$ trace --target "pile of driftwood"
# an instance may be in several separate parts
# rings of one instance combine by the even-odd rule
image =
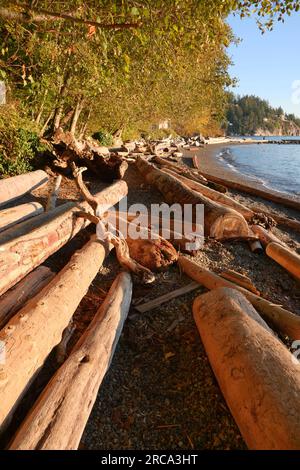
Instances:
[[[51,351],[58,348],[61,365],[34,405],[9,444],[9,449],[76,449],[78,445],[103,378],[109,366],[131,303],[133,280],[150,284],[154,281],[156,271],[165,269],[177,262],[181,270],[193,280],[193,284],[136,308],[141,312],[148,311],[175,297],[194,290],[200,284],[215,292],[199,297],[194,303],[194,316],[210,361],[231,411],[249,447],[255,449],[295,449],[300,447],[300,369],[291,354],[269,327],[298,341],[300,337],[300,318],[291,312],[262,298],[250,279],[230,270],[218,275],[204,268],[182,253],[193,255],[197,249],[195,234],[175,232],[175,219],[169,228],[168,241],[161,236],[162,220],[158,218],[155,233],[148,219],[140,229],[144,237],[131,239],[129,230],[122,234],[122,227],[134,226],[136,214],[117,212],[115,231],[110,224],[111,209],[128,193],[127,183],[119,179],[97,194],[91,195],[82,178],[82,169],[77,166],[81,159],[73,153],[68,163],[83,198],[82,202],[68,202],[55,208],[61,177],[56,180],[45,208],[37,203],[15,205],[0,212],[0,335],[2,358],[0,365],[0,433],[5,433],[27,389],[39,373]],[[243,240],[254,250],[266,248],[266,253],[288,270],[294,276],[300,279],[300,257],[278,240],[271,230],[275,223],[273,214],[255,212],[227,196],[224,182],[212,181],[197,170],[191,170],[162,157],[159,149],[141,148],[132,158],[145,181],[159,190],[167,203],[204,205],[204,236],[218,240]],[[107,256],[113,248],[122,271],[117,277],[89,327],[66,358],[66,346],[72,332],[71,322],[73,315]],[[41,264],[90,223],[96,224],[96,233],[82,249],[74,254],[68,264],[57,274]],[[16,199],[49,179],[44,172],[34,172],[0,182],[0,207]]]

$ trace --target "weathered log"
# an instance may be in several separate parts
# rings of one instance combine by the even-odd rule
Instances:
[[[300,233],[300,221],[283,216],[279,216],[278,214],[274,212],[269,210],[267,211],[263,210],[259,207],[254,206],[256,207],[252,207],[252,210],[259,214],[263,214],[270,218],[274,219],[275,221],[278,225],[287,227]]]
[[[8,229],[15,225],[42,213],[44,210],[42,205],[36,202],[32,202],[9,208],[0,211],[0,232]]]
[[[193,306],[194,317],[211,364],[225,399],[247,445],[252,450],[298,450],[300,446],[300,404],[299,400],[300,390],[300,370],[299,365],[294,363],[295,359],[285,346],[272,334],[248,301],[239,293],[230,289],[218,289],[197,298]]]
[[[0,419],[0,433],[10,418],[15,407],[33,378],[53,348],[61,341],[62,333],[67,326],[81,300],[86,293],[92,281],[97,274],[102,264],[106,254],[106,248],[98,241],[92,239],[79,251],[74,254],[70,261],[56,277],[44,289],[13,317],[0,333],[0,340],[4,342],[6,351],[5,363],[0,365],[0,392],[1,396]]]
[[[251,229],[259,238],[264,247],[273,242],[280,243],[278,244],[285,245],[285,243],[280,240],[269,230],[264,229],[262,226],[257,225],[253,225],[252,227],[251,225]]]
[[[228,287],[242,292],[245,296],[261,314],[267,322],[269,322],[278,330],[287,335],[292,339],[298,340],[300,337],[300,317],[281,307],[263,298],[256,295],[240,286],[233,283],[202,267],[194,262],[183,256],[179,256],[179,265],[183,272],[195,281],[211,290],[221,287]]]
[[[163,195],[168,204],[178,203],[182,205],[191,204],[195,207],[197,205],[204,205],[204,232],[206,236],[218,239],[251,238],[251,233],[247,223],[243,216],[231,208],[224,206],[213,201],[191,189],[176,178],[158,169],[141,156],[137,161],[137,167],[148,183],[154,185]]]
[[[55,274],[51,269],[45,266],[41,266],[30,273],[15,286],[10,290],[0,297],[0,329],[2,329],[9,320],[19,309],[23,307],[28,300],[36,295],[46,285],[51,281]]]
[[[36,217],[19,225],[18,229],[13,228],[4,232],[0,235],[0,295],[14,285],[26,275],[39,265],[71,239],[83,228],[87,226],[90,222],[73,216],[80,210],[89,211],[89,204],[85,202],[79,204],[70,202],[58,207],[54,210]],[[127,185],[124,181],[118,181],[102,191],[95,196],[98,202],[99,215],[105,212],[112,206],[117,203],[126,195],[128,190]]]
[[[12,201],[23,196],[27,193],[48,182],[48,177],[47,173],[41,170],[36,171],[4,179],[0,180],[0,206],[5,203],[11,202]]]
[[[177,253],[170,245],[185,253],[193,255],[202,247],[203,240],[200,235],[198,236],[190,234],[183,235],[170,229],[162,228],[160,224],[160,218],[157,219],[158,225],[151,226],[151,218],[146,215],[143,218],[143,225],[135,224],[135,220],[138,215],[125,212],[112,212],[108,211],[107,216],[116,229],[120,230],[128,243],[131,256],[143,265],[143,258],[135,258],[135,252],[146,254],[145,262],[145,266],[154,271],[164,269],[179,259]],[[138,245],[129,235],[131,230],[135,233],[141,231],[145,234],[145,238],[149,241],[153,241],[153,247],[141,241]],[[164,261],[157,264],[158,256],[159,252],[157,250],[162,251],[161,255]],[[152,254],[150,252],[154,250]]]
[[[197,170],[175,164],[165,159],[158,156],[153,157],[153,161],[164,168],[166,167],[180,175],[184,176],[189,179],[207,186],[219,192],[226,194],[227,190],[225,186],[218,184],[208,180],[197,172]]]
[[[221,177],[205,173],[201,169],[198,160],[198,156],[193,157],[194,166],[198,169],[200,174],[206,178],[210,180],[219,184],[222,184],[228,187],[251,195],[258,196],[270,201],[275,202],[284,206],[289,207],[300,210],[300,203],[299,199],[291,197],[284,196],[278,192],[278,194],[274,191],[269,191],[258,188],[249,186],[246,184],[235,181],[225,179]]]
[[[266,254],[294,276],[298,280],[300,280],[300,256],[283,245],[278,243],[272,242],[267,245],[266,250]]]
[[[176,174],[180,174],[192,180],[193,181],[205,184],[208,182],[206,178],[200,175],[196,175],[187,167],[185,168],[177,164],[171,162],[165,159],[158,156],[155,156],[153,159],[154,162],[163,167],[163,169],[168,169],[174,172],[176,172]]]
[[[88,329],[76,345],[67,360],[52,378],[18,431],[10,447],[11,450],[66,450],[77,449],[86,424],[94,403],[103,378],[111,363],[117,343],[129,310],[132,293],[132,282],[129,273],[121,273],[114,282],[104,302],[96,314]]]
[[[254,217],[255,213],[250,209],[226,195],[216,191],[198,182],[190,180],[187,178],[176,173],[169,169],[165,169],[164,171],[172,176],[177,178],[191,189],[216,202],[234,209],[242,215],[248,221]]]
[[[136,310],[141,313],[145,313],[151,311],[165,303],[169,302],[174,299],[196,290],[200,287],[198,283],[194,282],[191,282],[191,283],[183,287],[176,290],[163,295],[155,299],[140,305],[136,306],[135,307]]]
[[[220,276],[234,283],[235,283],[244,288],[259,296],[260,296],[260,293],[253,284],[250,278],[235,271],[231,270],[226,270],[221,273]]]

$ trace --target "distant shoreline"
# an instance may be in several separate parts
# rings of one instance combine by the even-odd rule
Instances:
[[[187,161],[194,157],[198,159],[200,172],[202,168],[204,173],[220,177],[228,180],[247,184],[249,186],[255,189],[262,189],[266,190],[270,193],[287,197],[292,200],[300,201],[300,197],[289,193],[277,190],[261,182],[258,177],[247,175],[233,169],[218,157],[219,154],[226,144],[230,146],[241,145],[241,142],[229,142],[227,140],[223,143],[213,144],[205,146],[204,148],[200,148],[195,152],[185,151],[184,157]],[[257,142],[245,142],[244,140],[243,144],[252,144]],[[192,161],[189,166],[193,166]]]

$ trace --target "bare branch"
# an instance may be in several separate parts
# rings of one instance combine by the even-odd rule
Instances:
[[[69,21],[74,23],[87,25],[90,26],[94,26],[101,29],[114,30],[130,29],[137,28],[141,27],[142,23],[116,23],[110,24],[104,23],[100,23],[96,21],[81,19],[69,14],[49,11],[44,9],[34,8],[34,7],[27,11],[16,11],[10,10],[2,7],[0,10],[0,16],[5,19],[14,21],[31,22],[47,22],[55,20],[62,20]]]

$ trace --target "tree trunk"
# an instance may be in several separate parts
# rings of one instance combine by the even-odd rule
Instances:
[[[209,174],[202,172],[198,161],[198,157],[195,156],[193,159],[195,168],[199,170],[200,174],[210,180],[219,184],[221,184],[233,189],[250,194],[255,196],[259,196],[265,199],[270,201],[275,202],[284,206],[289,207],[300,210],[300,202],[299,198],[287,197],[282,196],[280,193],[276,194],[274,190],[273,192],[252,187],[242,183],[225,179],[218,176],[209,175]]]
[[[179,265],[183,272],[195,281],[200,283],[208,289],[211,290],[221,287],[228,287],[242,292],[245,296],[270,324],[274,325],[277,330],[287,335],[292,339],[297,340],[300,338],[300,317],[269,301],[264,299],[233,283],[204,268],[183,256],[179,256]]]
[[[201,195],[184,184],[174,177],[158,169],[141,156],[137,161],[137,167],[148,183],[154,185],[163,195],[168,204],[178,203],[183,206],[186,204],[199,205],[204,205],[204,232],[206,236],[218,239],[243,238],[251,238],[251,233],[244,217],[234,210],[230,208],[217,203]]]
[[[48,177],[47,173],[41,170],[36,171],[8,178],[0,180],[0,206],[4,204],[15,200],[23,196],[27,193],[48,182]]]
[[[36,202],[31,202],[33,203],[28,203],[17,206],[0,211],[0,232],[4,231],[10,228],[15,225],[40,214],[44,212],[43,206]]]
[[[32,298],[41,291],[43,287],[51,281],[55,274],[51,269],[45,266],[41,266],[29,274],[10,290],[0,297],[0,329],[2,329],[18,310],[23,307],[28,300]]]
[[[86,202],[80,203],[70,202],[58,207],[54,210],[36,217],[34,219],[24,222],[17,227],[6,231],[0,234],[0,295],[14,285],[26,275],[50,256],[76,235],[81,229],[86,227],[91,222],[75,217],[76,212],[85,211],[89,211],[91,206]],[[107,209],[116,204],[126,195],[128,190],[127,185],[124,181],[118,181],[97,194],[96,197],[98,204],[99,216],[107,210]]]
[[[74,136],[75,136],[76,129],[78,121],[78,120],[83,109],[84,100],[81,98],[82,99],[78,99],[72,121],[70,129],[70,133]]]
[[[91,114],[91,106],[88,111],[88,113],[86,117],[85,116],[85,121],[80,130],[79,136],[79,140],[83,140],[84,139],[88,124]]]
[[[175,173],[171,170],[167,169],[163,171],[178,179],[187,186],[191,189],[216,202],[221,204],[232,208],[238,212],[248,221],[254,217],[255,213],[250,209],[226,195],[216,191],[204,185],[194,181],[190,180],[185,177]]]
[[[239,293],[230,289],[219,289],[197,298],[193,306],[194,317],[210,362],[226,401],[248,447],[254,450],[298,450],[300,446],[300,404],[299,400],[300,392],[300,366],[294,363],[295,359],[285,346],[273,335],[247,300]]]
[[[267,245],[266,251],[267,255],[279,264],[290,273],[298,280],[300,280],[300,256],[283,245],[278,243],[272,242]]]
[[[132,293],[132,282],[129,273],[121,273],[114,282],[106,298],[89,327],[77,344],[66,361],[53,377],[18,431],[10,447],[11,450],[76,450],[78,446],[104,376],[110,366],[116,346],[129,310]]]
[[[60,343],[64,329],[68,326],[70,320],[79,304],[99,270],[105,257],[106,251],[103,245],[93,239],[79,251],[74,254],[70,261],[65,267],[40,294],[35,297],[22,309],[15,315],[0,333],[0,340],[4,342],[6,352],[5,363],[0,366],[0,393],[1,397],[0,420],[0,433],[10,418],[14,408],[25,391],[32,378],[44,363],[47,357],[54,347]]]

